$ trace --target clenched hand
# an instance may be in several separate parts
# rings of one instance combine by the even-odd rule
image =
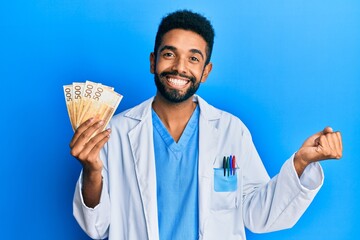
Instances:
[[[334,132],[331,127],[327,127],[322,131],[317,133],[307,139],[295,155],[294,162],[295,168],[299,177],[300,177],[304,170],[310,163],[323,160],[330,159],[340,159],[342,156],[342,150],[343,152],[341,133],[339,132]]]

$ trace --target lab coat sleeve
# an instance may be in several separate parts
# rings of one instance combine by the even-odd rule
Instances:
[[[108,229],[110,222],[110,200],[108,190],[108,181],[106,163],[107,162],[103,161],[104,165],[102,173],[103,178],[101,195],[99,204],[93,208],[87,207],[84,202],[81,190],[82,188],[82,171],[76,185],[76,187],[73,202],[73,213],[75,218],[81,227],[88,235],[90,237],[94,239],[103,239],[107,237],[108,233]],[[103,149],[100,154],[101,159],[105,159],[105,155]]]
[[[293,162],[294,155],[284,163],[279,173],[270,180],[253,144],[249,133],[248,138],[247,154],[248,160],[244,167],[243,186],[244,184],[243,201],[243,216],[245,226],[251,231],[259,233],[270,232],[293,227],[308,207],[319,190],[323,183],[323,171],[318,163],[313,163],[306,168],[300,179],[295,170]]]

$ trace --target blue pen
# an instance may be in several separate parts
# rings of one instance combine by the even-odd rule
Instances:
[[[227,175],[229,176],[229,157],[227,157],[226,162]]]
[[[230,174],[231,176],[233,171],[232,166],[233,166],[232,163],[232,155],[230,155],[229,160],[229,168]]]

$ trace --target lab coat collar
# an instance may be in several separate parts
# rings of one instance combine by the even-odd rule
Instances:
[[[220,119],[221,115],[221,111],[208,104],[206,101],[199,96],[198,95],[194,95],[192,100],[199,103],[199,105],[202,117],[209,121],[214,120]],[[147,100],[141,104],[133,108],[124,115],[127,117],[142,121],[144,118],[151,116],[151,108],[154,97],[152,97]]]
[[[195,95],[194,98],[198,100],[197,101],[199,104],[201,116],[206,120],[210,121],[219,120],[221,116],[221,111],[218,109],[209,104],[203,99],[199,96]]]
[[[151,108],[154,97],[151,97],[151,98],[140,104],[129,110],[125,115],[125,117],[128,117],[137,120],[143,120],[147,117],[150,117],[151,115]]]

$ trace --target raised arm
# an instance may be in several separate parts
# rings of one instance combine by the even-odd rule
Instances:
[[[97,121],[92,118],[85,122],[76,130],[72,139],[70,143],[71,153],[73,156],[79,160],[83,167],[82,186],[82,192],[84,203],[89,207],[94,208],[100,201],[102,186],[102,174],[101,174],[103,166],[99,154],[101,149],[108,140],[110,135],[110,129],[105,130],[93,136],[93,134],[103,127],[104,121]]]

